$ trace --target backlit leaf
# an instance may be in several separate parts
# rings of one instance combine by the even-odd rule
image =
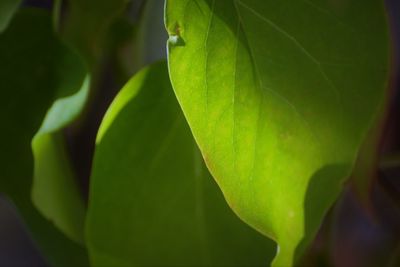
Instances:
[[[166,26],[170,36],[168,47],[170,75],[175,92],[208,166],[233,210],[248,224],[276,241],[280,249],[274,262],[275,266],[288,266],[294,263],[318,228],[324,215],[339,193],[344,180],[350,173],[356,158],[357,152],[383,98],[388,74],[388,44],[387,27],[383,1],[370,0],[364,1],[353,0],[333,1],[311,0],[196,0],[167,0],[166,13]]]
[[[274,253],[274,244],[242,222],[233,213],[226,204],[221,193],[206,168],[170,86],[166,62],[161,62],[144,69],[130,80],[118,95],[109,109],[103,121],[98,134],[91,184],[87,226],[87,239],[91,261],[94,266],[258,266],[266,264]]]

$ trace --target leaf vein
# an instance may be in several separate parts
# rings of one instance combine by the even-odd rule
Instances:
[[[280,27],[275,23],[258,12],[251,7],[245,4],[240,0],[233,0],[234,2],[239,4],[248,10],[252,13],[257,17],[269,25],[278,32],[290,40],[316,65],[318,70],[321,74],[324,80],[326,81],[333,92],[339,103],[340,102],[341,102],[340,92],[339,91],[332,81],[328,76],[322,67],[322,66],[321,62],[308,51],[297,39]],[[239,14],[239,10],[237,9],[236,9],[238,14]]]
[[[206,112],[207,117],[208,115],[209,95],[208,88],[208,59],[209,61],[208,45],[209,37],[211,29],[212,22],[214,14],[215,4],[215,0],[213,0],[211,10],[209,21],[204,43],[205,57],[205,78],[206,76],[205,83],[205,98],[206,102],[205,104]]]

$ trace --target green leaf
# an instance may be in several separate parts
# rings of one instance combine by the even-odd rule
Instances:
[[[90,70],[91,76],[98,75],[99,65],[98,64],[105,45],[104,40],[114,19],[122,12],[127,2],[126,0],[114,1],[105,0],[101,1],[77,1],[71,0],[68,11],[63,24],[64,29],[59,30],[61,6],[61,1],[55,2],[53,17],[53,26],[73,49],[79,52],[90,68],[85,69],[84,64],[75,57],[65,63],[63,72],[70,72],[67,77],[60,76],[57,100],[48,111],[40,129],[33,139],[32,146],[35,160],[34,177],[34,182],[32,190],[32,196],[34,204],[43,215],[50,220],[71,239],[81,244],[84,243],[84,235],[85,205],[76,182],[75,174],[71,167],[65,146],[65,140],[62,130],[78,118],[85,106],[90,90],[94,88],[92,81],[98,78],[90,79],[89,75],[85,78],[86,73]]]
[[[85,215],[85,205],[83,201],[81,193],[77,185],[75,175],[70,165],[69,159],[64,146],[65,141],[62,133],[62,129],[75,120],[83,109],[87,99],[89,91],[89,78],[83,79],[86,72],[81,62],[74,58],[63,72],[67,74],[64,78],[69,78],[68,82],[59,81],[64,88],[59,88],[62,94],[73,89],[81,89],[72,96],[61,98],[54,102],[47,114],[41,127],[33,139],[32,143],[32,147],[34,155],[34,181],[32,189],[32,199],[35,205],[42,214],[51,221],[69,237],[77,242],[83,244],[84,240],[83,236]]]
[[[170,75],[175,92],[208,166],[233,210],[248,224],[275,240],[279,245],[279,252],[274,262],[276,266],[292,266],[317,230],[324,215],[340,192],[344,179],[349,175],[361,143],[383,98],[388,74],[388,36],[383,1],[359,1],[355,0],[333,1],[303,0],[262,1],[254,0],[167,0],[166,13],[166,26],[170,36],[168,44]]]
[[[82,195],[77,185],[75,174],[71,168],[69,159],[65,149],[65,140],[63,136],[62,130],[76,119],[82,111],[89,95],[89,87],[90,79],[83,61],[77,55],[70,53],[69,57],[64,57],[63,62],[59,67],[57,85],[55,93],[58,99],[54,102],[48,111],[40,128],[32,140],[32,148],[34,156],[34,178],[32,188],[32,199],[34,204],[44,217],[51,221],[71,239],[81,244],[84,243],[84,235],[85,205],[82,198]]]
[[[0,4],[0,33],[4,31],[8,25],[11,20],[12,17],[18,8],[21,2],[21,0],[2,0]]]
[[[87,262],[85,251],[71,242],[62,234],[56,230],[52,224],[41,216],[31,203],[31,189],[33,170],[33,160],[31,148],[31,141],[39,127],[48,108],[61,91],[68,94],[68,90],[60,90],[66,85],[63,81],[76,81],[75,71],[70,71],[71,62],[75,62],[76,55],[70,52],[66,47],[61,44],[52,31],[51,18],[47,12],[33,9],[19,11],[6,31],[0,37],[0,98],[4,102],[0,107],[0,119],[3,124],[0,141],[1,158],[0,179],[0,191],[8,195],[16,205],[36,240],[51,262],[56,266],[81,265]]]
[[[273,254],[274,244],[239,220],[227,206],[221,193],[209,174],[206,168],[170,86],[166,62],[161,62],[144,69],[130,80],[118,95],[109,109],[102,123],[98,134],[91,183],[87,227],[87,242],[93,266],[248,266],[265,264]]]
[[[84,108],[88,98],[90,89],[90,78],[87,73],[88,69],[80,58],[76,55],[72,55],[64,59],[64,63],[60,67],[56,91],[56,100],[49,109],[40,128],[32,140],[32,148],[34,155],[34,177],[32,189],[32,199],[34,204],[44,217],[51,221],[71,239],[81,244],[84,243],[84,235],[85,205],[79,188],[77,184],[75,174],[71,167],[71,163],[66,151],[65,144],[65,138],[62,131],[67,126],[76,120]],[[56,1],[54,5],[53,16],[53,28],[57,29],[60,15],[61,1]]]

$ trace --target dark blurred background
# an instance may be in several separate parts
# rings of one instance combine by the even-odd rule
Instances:
[[[350,184],[346,189],[328,215],[314,243],[302,260],[302,265],[317,266],[386,266],[395,267],[400,266],[400,179],[399,156],[397,162],[381,165],[371,191],[371,204],[367,207],[357,199]],[[102,60],[96,93],[91,101],[84,117],[78,124],[69,128],[65,131],[68,150],[73,160],[72,164],[77,174],[83,195],[87,196],[91,163],[94,147],[94,142],[98,127],[105,111],[115,95],[130,76],[143,65],[165,57],[165,44],[167,36],[163,28],[163,0],[147,1],[143,0],[132,0],[128,6],[126,13],[128,20],[127,26],[143,23],[143,15],[152,17],[150,28],[151,36],[143,36],[143,41],[148,47],[145,54],[133,56],[125,61],[125,72],[122,76],[115,71],[120,64],[115,57],[106,55]],[[0,195],[0,266],[48,266],[40,254],[13,205],[4,196]],[[399,155],[400,149],[400,125],[398,116],[400,112],[400,52],[400,0],[385,0],[391,24],[394,51],[393,61],[395,75],[392,84],[391,101],[382,139],[380,151],[382,158],[392,155]],[[52,0],[25,0],[21,6],[46,8],[50,10],[53,4]],[[117,46],[108,48],[123,50],[126,54],[130,55],[134,48],[129,42],[129,29],[127,35],[125,47]],[[68,6],[64,5],[63,12],[68,12]],[[140,63],[129,63],[134,60]],[[119,53],[108,53],[114,55]]]

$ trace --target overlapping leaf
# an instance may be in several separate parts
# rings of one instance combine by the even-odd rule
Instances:
[[[204,165],[169,83],[166,63],[162,62],[146,68],[129,81],[118,95],[109,109],[103,121],[98,134],[91,184],[87,226],[87,239],[92,265],[97,266],[251,266],[265,264],[274,253],[273,243],[240,221],[232,212],[224,201],[222,195],[213,181]]]
[[[288,266],[293,264],[317,229],[324,215],[341,190],[341,184],[351,171],[360,145],[383,98],[388,69],[388,38],[383,1],[359,1],[355,0],[335,1],[300,0],[265,1],[251,0],[167,0],[166,13],[166,24],[170,37],[168,46],[170,75],[175,92],[208,166],[233,210],[246,222],[279,243],[280,250],[274,262],[276,266]]]
[[[31,141],[39,127],[50,104],[62,92],[68,94],[69,90],[62,90],[63,86],[69,85],[71,82],[79,80],[79,76],[76,71],[71,71],[72,67],[78,69],[80,65],[74,65],[77,61],[76,56],[59,42],[52,31],[51,19],[47,12],[27,9],[18,13],[6,31],[0,35],[0,93],[2,102],[0,116],[3,125],[1,134],[0,145],[2,153],[1,159],[0,190],[12,199],[21,213],[39,244],[49,257],[50,261],[58,266],[85,264],[86,258],[84,250],[71,242],[62,234],[56,230],[52,224],[41,216],[33,206],[30,197],[33,172],[33,159],[31,149]]]
[[[77,186],[75,174],[70,165],[70,161],[64,146],[64,137],[61,130],[74,120],[80,113],[83,109],[86,102],[89,91],[89,78],[84,79],[86,71],[83,67],[83,64],[76,57],[67,66],[64,70],[65,76],[69,81],[58,80],[62,88],[58,88],[60,94],[64,94],[72,89],[79,90],[75,94],[61,98],[54,102],[52,106],[47,113],[42,125],[32,141],[32,147],[34,155],[34,181],[32,189],[32,198],[35,205],[42,214],[51,221],[69,237],[79,243],[83,244],[83,234],[85,215],[85,209],[81,192]]]
[[[65,140],[62,130],[77,119],[86,104],[90,89],[94,91],[93,81],[97,80],[96,74],[101,67],[99,60],[104,48],[104,39],[107,35],[110,27],[114,20],[122,11],[127,1],[111,1],[107,0],[101,1],[75,1],[71,0],[68,14],[64,22],[66,29],[60,29],[59,33],[66,43],[79,52],[87,64],[87,68],[76,58],[72,61],[66,62],[64,73],[71,72],[67,77],[60,76],[60,88],[57,88],[57,101],[53,103],[32,143],[32,147],[34,152],[35,164],[34,182],[32,190],[33,201],[37,208],[50,220],[69,237],[77,242],[84,244],[83,227],[85,216],[85,209],[80,190],[77,188],[75,175],[65,149]],[[54,11],[55,29],[59,28],[59,13],[60,3],[58,2]]]

